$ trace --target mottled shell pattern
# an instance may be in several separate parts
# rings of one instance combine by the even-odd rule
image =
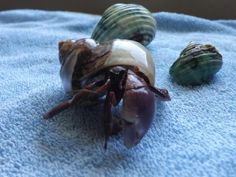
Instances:
[[[138,69],[138,72],[142,73],[145,78],[154,86],[155,78],[155,67],[152,56],[148,50],[144,46],[139,43],[135,41],[129,40],[122,40],[118,39],[101,43],[100,44],[96,42],[92,39],[81,39],[76,41],[69,40],[60,42],[59,45],[59,51],[61,67],[60,74],[63,85],[66,92],[71,92],[74,90],[80,89],[82,82],[95,75],[105,69],[110,67],[117,66],[122,66],[128,68],[132,70]]]
[[[208,44],[206,45],[196,44],[190,43],[180,54],[179,58],[174,62],[170,69],[170,74],[177,83],[183,85],[199,85],[210,80],[221,68],[223,63],[222,58],[222,56],[217,50],[214,46]]]
[[[120,4],[115,4],[109,7],[104,13],[101,19],[98,23],[94,30],[91,38],[99,42],[107,41],[115,39],[126,39],[133,40],[139,42],[145,46],[151,42],[155,36],[156,30],[156,21],[148,9],[140,5],[132,4],[124,4],[118,3]]]

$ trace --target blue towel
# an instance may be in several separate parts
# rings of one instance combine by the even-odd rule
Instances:
[[[111,138],[108,143],[108,150],[104,151],[103,146],[104,140],[101,120],[102,112],[102,105],[91,107],[75,107],[65,111],[51,120],[44,120],[41,115],[66,98],[59,76],[60,68],[57,45],[60,40],[85,38],[90,36],[100,16],[79,13],[63,12],[53,12],[33,10],[11,10],[0,12],[0,129],[0,176],[57,176],[76,176],[167,176],[196,177],[200,176],[231,177],[236,176],[236,43],[236,20],[221,20],[213,21],[181,14],[163,12],[154,14],[157,21],[158,30],[155,39],[148,47],[154,57],[156,68],[156,86],[168,89],[172,98],[170,102],[157,103],[155,116],[152,126],[146,135],[138,145],[132,149],[126,149],[123,144],[122,136],[116,136]],[[200,43],[211,43],[220,51],[223,56],[224,63],[222,68],[210,83],[195,87],[182,87],[173,82],[169,75],[169,68],[179,55],[181,50],[191,42]]]

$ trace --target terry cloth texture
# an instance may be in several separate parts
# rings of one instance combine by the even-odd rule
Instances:
[[[58,177],[63,176],[71,177],[86,176],[166,176],[197,177],[201,176],[236,177],[236,24],[236,20],[222,20],[212,21],[187,15],[163,12],[154,14],[158,28],[155,39],[148,47],[154,57],[156,68],[156,86],[168,89],[172,98],[170,102],[157,103],[155,116],[152,126],[140,143],[134,149],[126,149],[123,144],[122,136],[115,136],[108,141],[108,150],[104,152],[103,145],[104,141],[101,120],[103,106],[81,108],[75,107],[65,111],[51,120],[43,120],[42,115],[51,108],[63,100],[67,98],[63,90],[59,75],[60,66],[58,58],[58,44],[59,40],[86,38],[90,37],[94,28],[100,17],[83,13],[53,12],[33,10],[13,10],[0,12],[0,118],[0,176],[54,176]],[[182,87],[173,82],[169,75],[169,68],[179,55],[182,49],[186,47],[190,41],[198,43],[209,43],[214,45],[223,56],[224,65],[210,83],[195,87]]]

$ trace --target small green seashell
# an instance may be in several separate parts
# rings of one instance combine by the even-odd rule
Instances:
[[[196,44],[190,43],[180,54],[179,58],[175,61],[171,67],[169,72],[170,74],[177,83],[183,85],[199,85],[210,80],[221,68],[223,63],[222,58],[222,56],[217,50],[214,46],[208,44],[206,45]]]
[[[102,42],[115,39],[128,39],[136,41],[146,46],[152,41],[155,36],[156,30],[156,21],[149,10],[144,7],[140,5],[132,4],[125,4],[119,3],[111,6],[105,11],[101,19],[95,28],[91,37],[98,42]]]

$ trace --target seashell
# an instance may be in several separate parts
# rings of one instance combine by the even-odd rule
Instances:
[[[140,5],[132,4],[125,4],[119,3],[111,6],[104,12],[102,17],[95,28],[92,34],[91,38],[99,42],[102,42],[115,39],[127,39],[136,41],[146,46],[152,41],[155,36],[156,30],[156,21],[149,10],[144,7]]]
[[[179,58],[175,61],[171,67],[169,72],[170,74],[177,83],[183,85],[199,85],[210,80],[221,68],[223,63],[222,59],[222,55],[219,53],[215,47],[209,44],[205,45],[197,44],[190,43],[180,54]]]

